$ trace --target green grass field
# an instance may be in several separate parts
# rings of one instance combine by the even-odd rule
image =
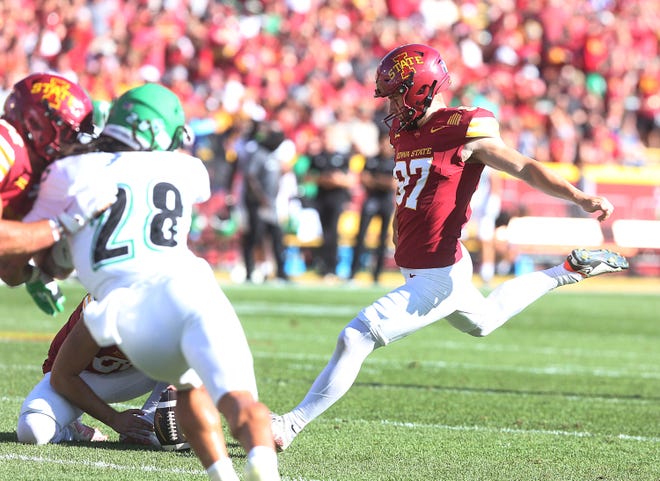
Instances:
[[[550,293],[490,336],[478,339],[462,334],[442,321],[402,341],[377,351],[367,360],[355,385],[342,400],[309,426],[279,458],[283,480],[294,481],[660,481],[660,288],[643,293],[628,289],[594,292],[574,285]],[[40,368],[51,338],[68,316],[49,317],[40,314],[23,289],[0,288],[0,480],[206,480],[198,460],[190,453],[178,454],[121,446],[116,435],[89,417],[85,420],[112,435],[110,443],[27,446],[16,443],[15,422],[22,400],[41,376]],[[261,398],[275,413],[289,410],[301,399],[330,356],[340,329],[365,305],[384,292],[385,288],[334,286],[225,286],[225,290],[243,321],[254,355]],[[71,310],[83,293],[74,281],[63,284]],[[235,465],[241,473],[245,456],[236,442],[228,437]],[[118,408],[140,407],[139,399]]]

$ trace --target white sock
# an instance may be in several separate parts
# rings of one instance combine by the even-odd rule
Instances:
[[[483,308],[481,313],[473,316],[473,320],[479,327],[469,332],[470,335],[479,336],[485,336],[498,328],[548,292],[560,286],[579,281],[573,276],[581,276],[566,270],[563,266],[556,266],[545,270],[527,273],[506,281],[502,283],[486,297],[486,304]]]
[[[361,321],[353,319],[344,329],[342,336],[350,336],[350,348],[346,349],[338,344],[329,362],[313,383],[304,399],[290,413],[290,419],[297,427],[301,429],[324,412],[344,395],[353,384],[358,375],[363,362],[374,349],[376,344],[371,334]]]
[[[230,457],[223,457],[210,466],[206,471],[211,481],[240,481],[234,469]]]
[[[158,382],[149,397],[145,402],[141,409],[145,412],[144,418],[153,424],[156,409],[162,393],[168,386],[168,383]]]
[[[564,267],[564,264],[561,264],[542,271],[557,281],[557,287],[558,287],[579,282],[585,278],[581,274],[569,270]]]
[[[250,461],[254,459],[262,460],[268,460],[277,463],[277,455],[273,447],[267,446],[254,446],[247,455],[247,460]]]
[[[277,454],[274,448],[269,446],[254,446],[247,455],[247,465],[259,466],[266,472],[277,472],[278,468]]]

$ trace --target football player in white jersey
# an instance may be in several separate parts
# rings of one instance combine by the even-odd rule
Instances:
[[[117,187],[117,201],[101,216],[67,240],[72,263],[82,284],[95,299],[85,308],[84,322],[76,325],[63,344],[55,360],[50,382],[61,395],[73,402],[77,399],[93,399],[95,395],[79,376],[59,376],[60,372],[81,372],[99,347],[116,344],[137,368],[154,379],[171,383],[177,388],[177,418],[193,449],[212,480],[238,480],[225,444],[218,410],[225,417],[232,433],[247,452],[246,480],[280,480],[267,407],[258,401],[252,356],[239,319],[207,262],[195,256],[187,245],[193,206],[210,198],[209,175],[201,160],[176,150],[182,143],[185,133],[183,106],[174,93],[159,84],[146,84],[127,91],[115,101],[101,135],[91,143],[89,153],[66,158],[52,165],[43,177],[41,191],[28,220],[52,218],[52,213],[64,210],[84,185],[100,178]],[[95,418],[94,406],[79,406]]]

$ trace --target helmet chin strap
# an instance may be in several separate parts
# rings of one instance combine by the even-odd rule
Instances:
[[[437,80],[434,80],[430,87],[430,88],[423,102],[423,108],[422,115],[424,115],[431,104],[434,96],[434,92],[437,84]]]

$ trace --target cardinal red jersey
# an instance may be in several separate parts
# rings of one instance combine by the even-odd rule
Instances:
[[[33,175],[32,167],[30,161],[27,148],[22,138],[12,125],[0,118],[0,196],[2,200],[2,219],[20,220],[31,210],[33,202],[36,198],[39,181],[39,176]]]
[[[395,149],[395,165],[393,172],[398,182],[396,197],[396,213],[398,225],[398,242],[395,254],[397,266],[415,269],[444,267],[456,263],[462,256],[459,241],[462,229],[471,214],[469,205],[484,167],[483,163],[466,163],[464,146],[472,140],[487,137],[499,137],[499,124],[491,112],[480,108],[459,107],[439,110],[419,129],[397,131],[399,122],[394,122],[390,134],[390,140]]]
[[[85,370],[91,372],[99,374],[107,374],[125,370],[133,366],[131,363],[117,346],[108,346],[100,349]],[[88,303],[91,298],[87,295],[72,314],[67,322],[56,335],[50,346],[47,359],[43,363],[42,370],[44,374],[51,371],[56,356],[65,339],[77,322],[81,319],[84,307]]]

